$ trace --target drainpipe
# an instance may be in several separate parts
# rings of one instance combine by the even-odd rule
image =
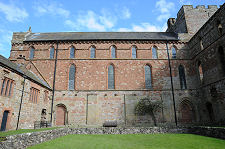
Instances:
[[[166,45],[168,58],[169,68],[170,72],[171,84],[172,98],[173,102],[174,116],[176,127],[177,125],[177,121],[176,110],[175,103],[174,92],[173,81],[172,72],[170,60],[168,46],[168,41],[166,41]]]
[[[87,97],[86,102],[86,126],[88,123],[88,93],[87,95],[86,99]]]
[[[50,118],[51,125],[52,127],[52,122],[53,118],[52,120],[53,113],[53,109],[54,99],[55,89],[55,85],[56,71],[57,63],[58,49],[58,41],[56,41],[57,46],[56,49],[55,63],[54,73],[53,84],[53,88],[52,95],[53,93],[52,98],[51,111],[51,120]]]
[[[124,95],[124,117],[125,127],[126,125],[126,107],[125,94]]]
[[[24,93],[24,89],[26,77],[24,74],[23,79],[24,77],[23,85],[21,98],[19,110],[18,117],[16,130],[18,130],[19,123],[21,110],[23,98]]]

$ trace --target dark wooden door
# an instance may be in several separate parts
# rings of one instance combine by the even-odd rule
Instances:
[[[6,129],[7,120],[9,111],[4,111],[1,125],[1,131],[5,131]]]

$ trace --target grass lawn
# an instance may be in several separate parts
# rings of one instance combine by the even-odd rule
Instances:
[[[30,149],[225,149],[225,141],[223,140],[207,137],[189,134],[131,134],[127,135],[69,135],[58,138],[29,148]]]
[[[25,133],[36,132],[40,131],[49,130],[60,128],[61,127],[51,127],[47,128],[35,129],[21,129],[17,130],[5,131],[1,132],[3,131],[0,131],[0,137],[3,137],[11,135],[20,134]]]

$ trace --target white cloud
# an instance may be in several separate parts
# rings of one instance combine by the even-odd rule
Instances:
[[[161,13],[160,14],[157,18],[158,21],[163,21],[169,18],[171,14],[169,13],[174,10],[175,10],[175,4],[172,2],[168,2],[165,0],[159,0],[158,2],[157,0],[155,7],[156,5],[157,10]]]
[[[11,44],[12,32],[13,31],[3,30],[5,29],[0,29],[0,54],[1,54],[6,57],[9,57],[10,53]]]
[[[121,9],[121,18],[124,19],[129,19],[131,16],[130,10],[126,7],[123,7],[122,11]]]
[[[108,29],[109,29],[113,28],[117,21],[117,17],[116,17],[112,15],[108,12],[106,10],[102,10],[101,14],[100,15],[90,10],[89,11],[80,13],[78,15],[74,21],[69,19],[65,21],[65,25],[66,25],[74,29],[75,30],[79,30],[79,31],[83,29],[87,29],[91,31],[105,31]]]
[[[131,28],[130,29],[128,28],[119,28],[118,31],[121,32],[134,32],[132,31],[137,32],[161,32],[166,30],[167,26],[166,24],[162,27],[153,25],[149,23],[142,23],[139,25],[133,24]]]
[[[178,2],[182,5],[191,5],[191,2],[186,0],[181,0]]]
[[[23,8],[19,8],[15,6],[12,4],[5,4],[1,2],[0,3],[0,12],[4,13],[6,17],[7,20],[11,22],[21,22],[26,18],[29,16],[25,9]]]
[[[170,15],[171,14],[162,14],[158,16],[157,19],[159,21],[165,20],[169,19]]]
[[[62,7],[62,4],[55,2],[40,2],[42,1],[39,2],[34,4],[33,8],[36,10],[38,15],[41,15],[48,14],[56,16],[56,15],[59,16],[65,17],[68,18],[70,14],[70,11],[67,10]]]

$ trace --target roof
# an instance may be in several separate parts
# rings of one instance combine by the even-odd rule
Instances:
[[[28,35],[26,37],[24,41],[45,41],[68,40],[171,40],[176,41],[178,40],[178,36],[176,33],[170,32],[53,32],[51,33],[31,33]]]
[[[51,90],[51,88],[46,82],[42,80],[32,72],[28,70],[21,65],[11,62],[10,60],[6,58],[1,55],[0,56],[0,65],[4,67],[6,67],[21,75],[25,75],[27,78],[28,79],[32,80],[37,83]]]

